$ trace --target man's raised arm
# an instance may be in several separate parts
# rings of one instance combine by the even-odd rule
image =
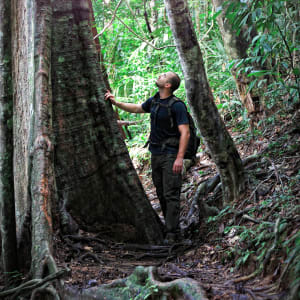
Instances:
[[[145,111],[143,109],[141,104],[128,103],[118,102],[115,99],[114,95],[112,95],[108,90],[107,93],[105,95],[105,100],[110,100],[111,103],[117,107],[127,112],[134,113],[145,113]]]

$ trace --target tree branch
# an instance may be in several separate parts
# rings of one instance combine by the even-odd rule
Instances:
[[[153,45],[148,41],[145,39],[141,37],[136,33],[126,24],[118,17],[116,16],[117,19],[132,33],[139,39],[146,43],[146,44],[150,46],[156,50],[160,50],[170,47],[177,47],[174,45],[169,45],[161,47],[158,48]]]
[[[132,9],[128,0],[126,0],[126,4],[131,13],[135,20],[137,25],[138,26],[140,31],[143,32],[143,29],[142,29],[138,20],[136,16],[136,15]]]
[[[113,13],[113,14],[112,18],[109,23],[105,25],[105,26],[100,33],[95,36],[94,39],[95,39],[102,35],[106,30],[108,28],[112,25],[113,22],[116,17],[116,15],[117,11],[123,0],[120,0],[115,9]]]
[[[214,19],[212,19],[212,23],[210,27],[200,40],[200,43],[204,41],[204,40],[208,34],[212,29],[214,25]],[[211,12],[213,16],[214,12],[214,6],[212,6],[212,12]]]
[[[146,24],[152,40],[154,39],[153,34],[152,36],[152,31],[149,21],[147,12],[146,7],[146,0],[143,0],[144,4],[144,15]]]

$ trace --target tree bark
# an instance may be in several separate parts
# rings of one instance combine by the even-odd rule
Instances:
[[[32,206],[31,210],[32,216],[32,255],[31,270],[34,278],[42,278],[56,271],[56,267],[52,255],[52,240],[53,228],[52,211],[55,207],[55,184],[54,180],[53,149],[53,144],[50,138],[53,136],[52,127],[52,105],[51,82],[51,31],[52,17],[51,0],[36,0],[35,5],[35,46],[34,65],[35,63],[34,100],[33,106],[34,112],[32,116],[33,132],[33,137],[30,154],[31,162],[30,185]]]
[[[0,1],[0,215],[1,237],[1,243],[2,249],[1,254],[3,269],[8,280],[10,272],[18,270],[15,215],[14,194],[13,171],[13,100],[11,55],[11,6],[10,1]]]
[[[158,217],[152,208],[147,198],[131,161],[125,144],[119,132],[118,127],[111,104],[104,100],[105,87],[97,61],[97,57],[89,23],[89,8],[86,0],[76,1],[55,1],[54,6],[53,27],[52,62],[53,108],[53,117],[55,144],[55,168],[58,192],[61,200],[78,222],[93,225],[97,222],[101,224],[122,223],[131,225],[135,228],[137,237],[150,242],[159,242],[162,238],[161,224]],[[66,9],[67,5],[72,9]]]
[[[128,237],[127,228],[134,232],[134,239],[141,242],[160,243],[163,237],[162,231],[163,225],[148,200],[131,161],[125,144],[118,129],[117,121],[110,103],[104,100],[105,82],[101,74],[97,53],[91,29],[91,14],[88,0],[53,1],[49,0],[22,1],[12,0],[11,33],[9,22],[9,1],[1,1],[1,21],[0,59],[4,62],[0,67],[0,140],[1,228],[2,260],[6,263],[5,270],[15,270],[17,266],[16,249],[20,258],[20,267],[26,271],[30,266],[33,277],[42,278],[57,271],[52,248],[53,232],[61,226],[74,233],[79,226],[90,225],[97,231],[97,224],[122,224],[124,228],[123,238],[119,233],[120,240]]]
[[[250,41],[247,40],[244,35],[245,29],[241,28],[241,32],[238,36],[230,23],[226,18],[226,9],[227,5],[225,0],[211,0],[217,13],[221,9],[221,13],[217,16],[217,20],[223,41],[225,50],[229,59],[234,60],[248,58],[247,51],[250,45]],[[254,88],[250,91],[248,91],[249,86],[251,82],[254,78],[247,77],[247,74],[241,73],[240,72],[238,76],[238,69],[234,67],[232,69],[232,74],[235,80],[237,89],[242,103],[247,110],[252,126],[258,121],[259,115],[263,109],[261,95],[259,95],[258,90]],[[238,1],[236,0],[231,0],[230,3]]]
[[[225,203],[232,201],[239,198],[245,187],[245,177],[242,162],[234,144],[222,120],[214,103],[212,94],[208,83],[201,52],[191,20],[186,0],[165,0],[166,7],[170,24],[176,45],[184,75],[187,98],[198,127],[217,167],[219,173],[221,178],[223,190],[223,199]]]

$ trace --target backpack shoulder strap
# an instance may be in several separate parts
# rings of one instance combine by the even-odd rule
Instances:
[[[171,128],[173,128],[174,124],[174,121],[173,120],[171,108],[174,103],[179,102],[183,103],[186,108],[187,110],[187,108],[184,102],[180,99],[173,95],[171,99],[168,101],[168,105],[167,110],[168,108],[168,113],[170,120],[171,124]]]

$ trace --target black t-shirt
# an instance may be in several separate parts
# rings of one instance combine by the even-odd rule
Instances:
[[[181,137],[178,129],[178,125],[189,124],[189,121],[185,104],[180,101],[176,101],[171,107],[171,111],[174,124],[172,128],[172,126],[168,112],[168,110],[166,107],[160,106],[157,112],[156,121],[154,121],[154,111],[157,105],[151,105],[152,100],[158,101],[162,104],[167,105],[168,101],[173,97],[171,96],[164,99],[159,99],[159,92],[156,95],[146,100],[142,105],[143,110],[148,113],[151,113],[151,127],[150,140],[151,142],[149,148],[150,152],[154,155],[167,154],[175,154],[178,152],[178,148],[167,146],[164,148],[162,148],[162,142],[170,137]]]

